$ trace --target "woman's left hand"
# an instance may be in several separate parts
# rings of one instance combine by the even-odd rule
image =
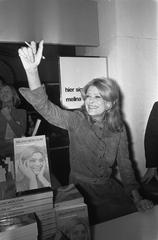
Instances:
[[[146,199],[142,199],[136,202],[135,203],[137,210],[143,212],[147,210],[152,209],[154,207],[154,203],[153,205],[152,201]]]

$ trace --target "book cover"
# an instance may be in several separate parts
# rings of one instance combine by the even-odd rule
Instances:
[[[22,192],[31,190],[36,189],[51,187],[50,173],[49,168],[48,155],[46,143],[46,139],[45,135],[41,135],[39,136],[35,136],[18,138],[14,138],[14,154],[15,168],[16,190],[18,192]]]
[[[0,218],[0,239],[10,239],[17,238],[17,239],[21,237],[22,238],[26,236],[31,235],[37,237],[38,233],[38,231],[36,219],[34,214],[32,213],[28,214],[25,214],[20,216],[18,215],[17,215],[13,217]],[[10,238],[11,237],[13,238]]]
[[[61,235],[61,240],[63,236],[64,238],[70,240],[79,240],[81,239],[86,240],[90,240],[91,238],[89,223],[87,205],[84,203],[80,203],[80,204],[72,206],[67,206],[59,208],[57,208],[55,212],[56,212],[57,232],[57,236]]]
[[[63,206],[68,206],[78,204],[84,202],[84,198],[83,197],[79,191],[75,186],[74,184],[69,184],[71,185],[63,186],[58,188],[56,193],[54,197],[54,204],[55,208],[57,208]]]

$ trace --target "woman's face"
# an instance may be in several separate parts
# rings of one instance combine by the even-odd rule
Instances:
[[[106,102],[102,97],[100,94],[98,89],[94,86],[90,86],[87,91],[86,96],[85,103],[85,107],[89,115],[93,117],[102,116],[105,112],[107,108],[107,106]]]
[[[87,240],[87,233],[84,225],[83,224],[79,224],[77,225],[73,228],[73,229],[71,233],[71,240]]]
[[[43,155],[39,152],[35,153],[33,153],[32,157],[29,159],[28,164],[28,165],[32,171],[33,171],[35,175],[38,175],[40,172],[44,164],[45,160],[43,157]]]
[[[0,100],[5,103],[6,102],[8,102],[12,100],[13,96],[13,94],[11,88],[8,86],[2,86],[4,87],[0,88]]]

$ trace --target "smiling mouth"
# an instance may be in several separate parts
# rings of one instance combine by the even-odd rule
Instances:
[[[32,169],[37,172],[41,170],[41,168],[40,167],[36,167]]]
[[[88,109],[92,110],[90,109],[94,110],[92,109],[97,109],[99,107],[95,106],[88,106]]]

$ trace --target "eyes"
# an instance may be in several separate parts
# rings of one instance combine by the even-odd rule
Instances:
[[[94,99],[95,100],[99,100],[104,99],[99,95],[92,96],[90,95],[86,95],[86,99],[85,97],[86,101],[88,99],[89,100]]]
[[[37,162],[37,160],[38,160],[39,163],[43,163],[44,161],[44,159],[42,157],[41,159],[36,159],[32,158],[31,160],[30,158],[30,163],[32,163],[32,164]]]

